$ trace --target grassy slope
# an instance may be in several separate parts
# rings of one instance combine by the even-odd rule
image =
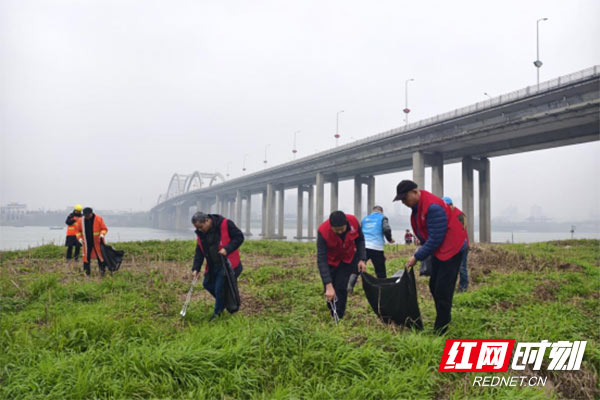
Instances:
[[[10,398],[214,398],[451,398],[478,397],[501,398],[598,397],[600,272],[599,241],[576,241],[521,245],[479,246],[470,255],[473,285],[469,292],[455,296],[450,338],[514,338],[518,341],[588,340],[582,372],[550,374],[547,388],[472,388],[470,375],[437,373],[444,340],[431,333],[435,311],[423,277],[418,283],[421,310],[427,327],[421,333],[382,325],[369,308],[360,288],[349,300],[347,317],[338,327],[333,324],[322,299],[322,288],[315,265],[314,244],[254,241],[243,244],[244,272],[240,278],[244,309],[239,313],[209,324],[213,301],[199,285],[184,322],[178,314],[189,285],[189,270],[194,249],[193,241],[123,243],[116,246],[127,251],[127,262],[114,277],[85,279],[75,266],[63,263],[63,247],[47,246],[0,255],[0,398]],[[402,246],[388,249],[388,272],[398,270],[411,252]]]

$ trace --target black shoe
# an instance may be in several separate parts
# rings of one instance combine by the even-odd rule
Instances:
[[[209,319],[209,322],[214,320],[221,316],[221,313],[217,314],[218,313],[213,313]]]

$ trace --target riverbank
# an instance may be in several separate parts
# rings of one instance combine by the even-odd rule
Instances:
[[[240,312],[208,323],[214,300],[198,285],[185,319],[178,316],[191,280],[190,273],[195,245],[193,240],[115,243],[115,247],[126,251],[126,259],[119,273],[100,279],[94,263],[92,278],[82,277],[80,264],[68,264],[63,261],[64,246],[42,246],[23,251],[3,252],[0,256],[0,366],[0,398],[38,397],[68,399],[101,397],[132,398],[472,398],[480,396],[502,398],[593,398],[598,396],[600,281],[600,241],[589,240],[507,245],[477,245],[470,254],[471,290],[456,295],[448,338],[512,338],[519,342],[588,340],[581,371],[538,371],[549,379],[544,387],[472,387],[473,377],[491,374],[437,373],[445,340],[432,333],[435,309],[424,278],[417,278],[418,299],[426,328],[421,333],[382,324],[370,310],[360,286],[349,300],[347,317],[336,327],[327,312],[315,263],[315,243],[248,241],[242,247],[244,270],[239,282],[243,304]],[[402,246],[388,247],[388,273],[401,268],[413,249]],[[493,376],[518,375],[510,372]]]

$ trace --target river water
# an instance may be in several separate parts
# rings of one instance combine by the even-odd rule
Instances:
[[[65,229],[52,230],[48,227],[34,226],[17,227],[7,226],[0,226],[0,250],[9,250],[24,249],[45,244],[64,245],[65,237]],[[184,232],[163,230],[139,227],[109,227],[107,242],[141,241],[146,240],[190,240],[195,238],[194,231]],[[492,242],[505,242],[526,243],[555,240],[570,239],[572,235],[568,232],[506,232],[492,231]],[[600,233],[575,232],[574,239],[580,239],[587,238],[600,239]],[[296,234],[295,228],[283,229],[288,241],[293,239]],[[260,227],[253,227],[254,235],[248,239],[260,239]]]

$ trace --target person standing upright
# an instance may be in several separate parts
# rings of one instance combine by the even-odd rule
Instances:
[[[92,208],[87,207],[83,209],[83,217],[78,220],[76,224],[76,235],[78,240],[82,245],[83,249],[83,267],[85,274],[89,276],[91,274],[90,267],[90,261],[92,257],[98,259],[99,268],[101,275],[105,275],[106,265],[103,258],[100,246],[101,241],[105,241],[105,237],[108,230],[102,217],[94,213]]]
[[[66,256],[67,261],[73,260],[78,261],[81,245],[77,239],[76,224],[78,220],[82,217],[82,205],[76,204],[73,209],[73,210],[67,217],[65,222],[67,226],[65,246],[67,247]],[[75,250],[73,255],[73,249]]]

